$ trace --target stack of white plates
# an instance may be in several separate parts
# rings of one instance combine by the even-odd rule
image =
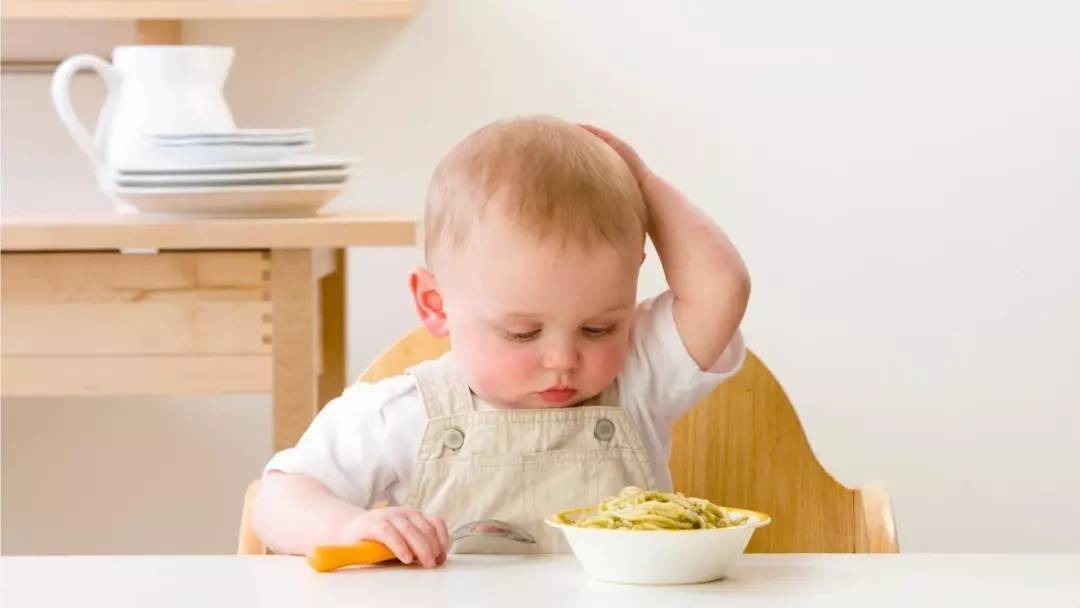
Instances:
[[[293,157],[270,163],[219,164],[179,167],[135,167],[118,169],[113,176],[113,194],[143,213],[199,215],[303,215],[313,213],[339,194],[348,177],[348,161],[339,157],[313,156]]]
[[[110,176],[110,193],[142,213],[195,215],[304,215],[313,213],[340,193],[349,176],[349,161],[343,157],[313,154],[314,144],[310,129],[264,129],[221,133],[155,134],[147,136],[149,151],[146,164],[115,168]]]

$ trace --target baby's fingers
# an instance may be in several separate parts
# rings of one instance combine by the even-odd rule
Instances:
[[[606,141],[615,138],[613,134],[597,126],[585,123],[577,123],[583,128]]]
[[[434,550],[437,564],[442,562],[441,558],[446,551],[447,540],[444,525],[442,531],[439,530],[439,523],[438,518],[432,518],[418,511],[409,514],[409,518],[419,531],[423,534],[430,540]]]
[[[448,551],[449,541],[449,536],[445,524],[441,518],[424,514],[420,512],[410,513],[410,518],[420,531],[426,535],[434,544],[437,565],[444,563]]]
[[[639,173],[645,171],[645,164],[635,150],[628,144],[615,135],[610,132],[590,124],[579,123],[580,126],[594,135],[609,145],[627,164],[635,175],[640,179]]]
[[[374,529],[371,540],[376,540],[386,545],[402,563],[411,564],[414,560],[414,554],[405,538],[399,530],[390,521],[384,521]]]
[[[435,529],[439,540],[442,552],[444,558],[449,549],[449,534],[444,520],[440,517],[429,515],[425,515],[426,519],[430,522]]]
[[[401,516],[393,520],[395,526],[408,543],[410,549],[424,567],[432,568],[438,565],[437,559],[440,553],[437,536],[430,535],[418,527],[409,516]]]

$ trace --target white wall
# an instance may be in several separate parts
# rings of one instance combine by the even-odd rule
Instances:
[[[239,53],[227,93],[242,126],[315,126],[324,148],[366,158],[363,174],[337,206],[419,211],[429,171],[452,142],[488,120],[514,114],[543,112],[604,125],[625,137],[728,230],[748,261],[756,283],[744,332],[790,393],[820,459],[845,484],[884,479],[893,493],[903,547],[907,551],[1080,551],[1080,522],[1067,517],[1080,501],[1080,386],[1080,246],[1074,234],[1080,214],[1080,6],[1070,2],[721,2],[486,2],[422,1],[417,18],[407,23],[306,23],[192,24],[186,29],[189,43],[234,43]],[[268,400],[252,397],[184,402],[152,400],[5,401],[3,426],[4,552],[230,552],[240,489],[269,455]],[[47,77],[3,76],[3,213],[105,209],[93,188],[90,171],[59,127],[47,102]],[[418,252],[390,249],[351,252],[349,352],[352,373],[413,321],[403,281]],[[645,295],[662,289],[662,275],[653,257],[641,284]],[[87,108],[100,89],[89,76],[78,87]],[[123,514],[120,523],[96,527],[110,510]]]

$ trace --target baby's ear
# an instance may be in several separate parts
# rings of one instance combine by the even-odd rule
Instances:
[[[446,324],[446,316],[443,306],[443,300],[434,277],[428,269],[419,266],[410,274],[410,287],[417,312],[422,323],[434,337],[444,337],[448,335]]]

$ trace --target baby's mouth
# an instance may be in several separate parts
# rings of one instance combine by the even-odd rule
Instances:
[[[538,393],[541,398],[546,402],[554,404],[567,402],[577,394],[577,390],[567,387],[552,387]]]

